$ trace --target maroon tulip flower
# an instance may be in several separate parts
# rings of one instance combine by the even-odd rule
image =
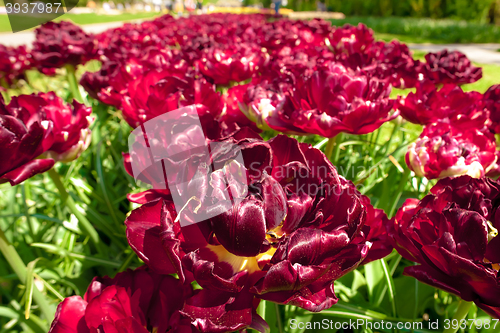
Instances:
[[[291,107],[291,103],[287,99],[288,92],[292,86],[288,83],[277,80],[270,81],[265,79],[260,80],[254,79],[249,85],[240,85],[238,89],[243,92],[242,97],[238,102],[239,109],[253,122],[261,129],[273,129],[281,132],[302,134],[302,130],[294,126],[287,121],[281,119],[285,106]]]
[[[163,272],[175,269],[181,278],[193,277],[204,289],[224,291],[240,298],[248,309],[254,297],[284,304],[296,305],[311,311],[322,311],[337,302],[332,282],[357,267],[367,256],[371,243],[366,241],[365,233],[366,208],[358,192],[342,178],[321,151],[282,135],[265,142],[256,136],[252,137],[236,133],[233,138],[225,139],[212,149],[210,158],[193,151],[174,163],[164,160],[168,165],[179,166],[175,178],[178,184],[185,184],[175,190],[187,200],[181,211],[177,212],[170,198],[149,192],[149,202],[131,213],[126,222],[128,242],[144,262],[154,269]],[[228,144],[238,144],[244,159],[244,166],[232,159]],[[209,219],[193,224],[199,214],[214,213]],[[203,171],[205,165],[214,165],[214,170],[210,175]],[[245,179],[249,187],[244,187]]]
[[[40,71],[48,74],[52,72],[54,68],[60,68],[67,64],[75,66],[86,63],[87,61],[97,57],[97,40],[91,35],[87,34],[79,27],[71,22],[63,21],[57,23],[50,21],[36,29],[36,39],[33,45],[32,54]]]
[[[95,72],[85,72],[81,79],[80,83],[92,98],[99,100],[103,103],[117,107],[120,106],[122,96],[125,92],[129,82],[136,78],[143,73],[143,68],[137,59],[129,59],[128,61],[122,64],[118,62],[110,61],[105,61],[99,71]]]
[[[390,222],[384,211],[373,207],[368,197],[360,193],[352,182],[344,179],[340,178],[342,183],[350,187],[349,191],[352,193],[356,193],[361,199],[362,204],[366,207],[366,220],[361,233],[359,235],[359,241],[365,240],[371,243],[371,246],[367,256],[362,263],[364,265],[372,261],[382,259],[392,252],[393,246],[387,233],[387,227]]]
[[[34,61],[31,53],[27,50],[25,46],[11,47],[0,45],[0,79],[2,84],[5,88],[9,88],[4,85],[10,85],[14,83],[19,79],[24,77],[25,71],[33,67]]]
[[[268,64],[262,71],[261,79],[265,79],[270,81],[279,80],[279,81],[294,84],[297,78],[308,78],[317,70],[322,69],[335,60],[335,54],[325,48],[309,48],[305,49],[294,47],[284,46],[284,47],[274,52]]]
[[[423,132],[417,140],[409,146],[406,156],[406,162],[410,169],[414,171],[417,176],[432,179],[457,176],[466,174],[476,178],[483,177],[490,169],[494,167],[497,159],[495,139],[491,133],[472,127],[467,123],[459,126],[448,121],[441,121],[424,126]]]
[[[424,78],[430,80],[436,84],[447,84],[445,83],[462,84],[477,82],[482,76],[482,68],[473,66],[465,54],[458,51],[449,52],[447,49],[436,53],[429,53],[425,56],[426,62],[423,72]]]
[[[372,43],[368,49],[366,55],[358,53],[354,54],[350,58],[346,60],[348,68],[357,69],[352,64],[356,65],[356,59],[362,59],[365,55],[368,59],[365,65],[357,66],[364,72],[381,79],[388,79],[392,86],[399,88],[413,88],[419,80],[422,64],[418,61],[413,60],[408,46],[395,40],[388,43],[381,41]]]
[[[162,50],[167,49],[167,45],[175,46],[175,42],[170,44],[170,38],[161,36],[162,25],[154,21],[145,21],[141,23],[126,23],[117,28],[107,30],[97,35],[95,40],[98,40],[99,51],[98,52],[100,56],[113,61],[123,62],[130,58],[137,58],[144,54],[144,50],[151,49]],[[167,29],[172,29],[175,25],[170,22]]]
[[[388,235],[386,230],[388,225],[390,222],[385,212],[381,209],[374,208],[371,204],[369,199],[367,196],[361,195],[362,202],[367,210],[367,216],[365,224],[363,228],[363,235],[365,236],[366,240],[372,243],[371,247],[366,258],[362,264],[366,264],[370,262],[384,258],[392,252],[393,246]]]
[[[487,90],[483,96],[483,102],[485,109],[489,111],[489,118],[491,122],[490,129],[495,133],[500,133],[500,85],[493,85]]]
[[[477,306],[493,317],[500,318],[500,237],[498,233],[500,226],[497,209],[500,197],[500,183],[487,178],[475,179],[468,176],[455,178],[446,178],[441,180],[431,189],[431,193],[419,202],[415,199],[408,199],[395,215],[394,223],[390,225],[389,232],[397,250],[405,258],[416,262],[420,265],[405,267],[404,274],[415,278],[422,282],[456,295],[467,301],[475,302]]]
[[[260,129],[256,126],[254,122],[250,121],[240,109],[241,101],[247,90],[248,85],[238,85],[228,89],[226,94],[223,95],[225,109],[221,116],[218,119],[221,129],[221,136],[227,136],[242,128],[247,127],[251,128],[255,132],[260,132]]]
[[[333,137],[342,132],[353,134],[367,134],[379,128],[383,123],[391,120],[398,116],[399,112],[391,112],[394,102],[388,98],[392,87],[387,82],[365,76],[356,76],[348,72],[342,65],[332,65],[329,70],[318,71],[313,74],[310,79],[298,83],[295,91],[290,92],[290,99],[293,104],[292,110],[285,107],[280,116],[280,120],[289,122],[306,133],[316,134],[326,137]]]
[[[334,29],[328,39],[332,48],[336,54],[338,59],[344,59],[349,56],[358,53],[363,53],[370,47],[374,40],[373,30],[369,29],[366,25],[360,23],[358,26],[354,26],[347,24],[342,27]]]
[[[222,48],[216,47],[208,49],[202,51],[202,57],[197,63],[200,72],[216,84],[227,85],[232,82],[239,82],[247,80],[251,78],[267,63],[269,56],[266,51],[255,45],[243,44],[225,46]]]
[[[37,174],[49,170],[56,161],[68,162],[75,159],[87,148],[90,142],[90,133],[89,126],[94,119],[90,117],[91,109],[75,101],[72,106],[66,104],[52,92],[29,95],[23,95],[13,98],[9,105],[2,104],[0,110],[0,126],[1,140],[0,151],[2,155],[8,157],[0,168],[0,180],[7,181],[15,185]]]
[[[189,105],[198,104],[211,113],[214,117],[220,114],[222,110],[223,104],[220,94],[215,91],[215,87],[202,78],[196,79],[190,76],[185,76],[182,78],[175,77],[168,71],[161,72],[151,71],[144,75],[129,83],[126,95],[122,97],[121,109],[125,119],[133,128],[145,122],[167,112],[181,108]]]
[[[183,163],[190,151],[202,146],[208,146],[210,142],[221,138],[222,131],[220,125],[203,106],[199,105],[181,109],[182,115],[177,112],[167,114],[168,118],[158,117],[151,122],[147,123],[147,133],[139,133],[131,147],[130,154],[123,153],[125,168],[129,174],[139,180],[151,185],[153,189],[140,193],[128,195],[129,200],[135,202],[143,204],[158,196],[171,199],[170,194],[169,184],[165,182],[165,176],[161,168],[157,171],[157,165],[151,162],[151,150],[166,154],[171,157],[168,161],[169,173],[178,172],[184,168]],[[141,171],[134,175],[134,167]]]
[[[139,268],[133,271],[129,270],[125,272],[117,274],[115,278],[94,278],[83,298],[76,296],[69,297],[59,304],[54,321],[51,326],[50,333],[76,333],[109,332],[145,333],[152,332],[198,332],[192,324],[190,319],[181,312],[186,303],[186,299],[194,294],[189,284],[184,285],[174,277],[166,275],[160,275],[143,268]]]
[[[242,111],[261,128],[269,128],[286,133],[295,134],[316,134],[326,137],[333,137],[342,132],[353,134],[364,134],[372,132],[381,126],[385,122],[394,119],[400,113],[391,111],[394,102],[388,98],[391,88],[388,82],[362,75],[357,76],[340,65],[331,63],[330,69],[317,70],[308,78],[299,79],[295,85],[284,82],[261,80],[249,85],[241,106]]]
[[[486,174],[487,177],[489,177],[497,179],[500,175],[500,152],[498,149],[496,152],[496,162],[491,165],[493,166],[491,166]]]
[[[417,83],[416,92],[410,92],[405,98],[398,101],[397,108],[401,113],[402,117],[411,122],[417,124],[426,125],[447,118],[457,122],[461,118],[467,118],[468,121],[476,123],[475,127],[482,127],[481,123],[487,123],[487,114],[482,111],[482,106],[481,102],[482,96],[479,92],[465,92],[458,86],[451,84],[446,84],[440,89],[436,88],[434,84],[428,81]]]

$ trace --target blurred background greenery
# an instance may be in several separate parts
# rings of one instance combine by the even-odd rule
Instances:
[[[322,3],[328,11],[340,12],[348,16],[359,16],[388,17],[392,16],[403,17],[430,18],[448,18],[486,23],[500,23],[500,0],[351,0],[347,1],[343,0],[289,0],[285,7],[297,11],[313,11],[319,9],[318,3]],[[271,6],[271,0],[243,0],[243,5],[256,5],[260,3],[265,7]]]

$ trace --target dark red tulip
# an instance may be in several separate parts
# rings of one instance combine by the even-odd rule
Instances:
[[[276,50],[271,54],[271,60],[263,69],[260,78],[254,78],[254,80],[259,80],[278,81],[281,83],[295,84],[298,78],[305,79],[310,77],[315,71],[327,67],[330,63],[335,61],[335,54],[328,49],[319,47],[313,48],[302,48],[286,46]]]
[[[278,119],[300,129],[304,133],[316,134],[326,137],[333,137],[342,132],[353,134],[366,134],[374,131],[384,123],[397,117],[399,112],[391,112],[394,102],[388,98],[392,87],[387,82],[361,75],[359,76],[349,73],[342,65],[332,65],[329,70],[316,71],[310,78],[304,81],[299,81],[294,91],[289,91],[289,99],[293,103],[274,113],[279,115]],[[268,125],[272,128],[271,124],[272,120],[267,120]]]
[[[66,104],[52,92],[29,95],[21,95],[13,98],[9,105],[0,105],[0,124],[1,142],[0,149],[1,155],[7,157],[0,168],[0,179],[15,185],[39,173],[44,172],[51,168],[56,161],[68,162],[75,159],[87,148],[90,142],[90,133],[89,126],[94,119],[90,117],[91,109],[75,101],[72,106]]]
[[[52,69],[62,67],[67,64],[75,66],[86,63],[89,60],[97,57],[97,41],[94,36],[86,33],[78,26],[68,21],[55,22],[49,21],[35,30],[36,38],[34,43],[32,53],[38,68],[43,72],[48,74]]]
[[[166,332],[197,332],[190,319],[181,313],[186,301],[194,293],[190,285],[184,285],[175,278],[167,275],[160,275],[143,268],[132,271],[130,270],[117,274],[115,278],[94,278],[83,298],[79,296],[68,297],[58,306],[55,318],[49,332],[54,333],[60,333],[123,332],[131,333]]]
[[[368,58],[366,66],[358,66],[362,71],[380,79],[388,79],[392,86],[399,88],[413,88],[421,78],[421,70],[422,64],[418,61],[413,60],[411,53],[407,45],[395,40],[388,43],[381,41],[372,43],[365,54],[359,53],[355,54],[348,59],[347,66],[356,70],[352,62],[356,63],[356,59],[361,58],[364,56]]]
[[[256,79],[249,84],[237,87],[243,91],[241,99],[238,102],[239,109],[253,122],[261,129],[272,129],[283,132],[290,133],[302,133],[302,130],[294,126],[288,121],[282,119],[284,108],[291,105],[291,101],[287,101],[287,94],[293,85],[277,80],[268,80],[264,79],[260,80]]]
[[[489,112],[489,118],[491,121],[490,129],[495,133],[500,133],[500,85],[493,85],[487,90],[483,96],[483,102],[484,106]]]
[[[362,263],[365,264],[385,257],[391,253],[393,249],[393,246],[388,235],[386,230],[388,225],[390,222],[387,216],[383,210],[375,208],[372,206],[368,197],[362,195],[361,199],[367,210],[367,216],[363,231],[366,240],[372,243],[371,247],[366,258]]]
[[[482,112],[482,106],[481,102],[482,96],[479,92],[465,92],[459,87],[453,84],[446,84],[441,88],[436,88],[434,84],[429,81],[421,82],[416,85],[416,92],[410,92],[405,98],[398,100],[397,107],[403,117],[412,123],[424,125],[447,118],[455,121],[467,115],[468,121],[479,121],[483,123],[487,122],[487,117],[486,113]]]
[[[34,66],[34,60],[30,52],[26,48],[25,46],[13,47],[5,46],[0,44],[0,78],[2,85],[5,89],[9,87],[5,85],[11,85],[17,80],[24,77],[24,72]]]
[[[331,46],[336,54],[338,59],[343,59],[353,54],[359,53],[363,53],[370,47],[374,40],[373,30],[369,29],[366,25],[360,23],[358,26],[354,26],[347,24],[342,27],[337,28],[333,30],[328,39]]]
[[[460,127],[446,121],[441,121],[424,126],[423,132],[417,140],[409,146],[406,156],[406,162],[410,169],[413,170],[418,177],[424,177],[431,179],[457,176],[466,174],[476,178],[483,177],[490,169],[494,167],[497,159],[495,139],[492,134],[473,127],[468,127],[467,123]]]
[[[151,47],[136,53],[136,56],[131,56],[126,59],[122,59],[114,60],[106,58],[103,59],[103,64],[100,70],[96,72],[86,72],[82,77],[80,83],[92,97],[99,100],[104,103],[118,107],[121,105],[121,101],[122,95],[126,94],[129,83],[150,72],[157,72],[168,73],[172,76],[184,78],[189,68],[181,53],[167,49],[158,49]]]
[[[246,44],[240,44],[238,45],[227,45],[222,48],[216,47],[208,49],[202,51],[202,56],[197,65],[201,73],[214,82],[215,84],[226,85],[232,82],[241,82],[249,79],[263,67],[268,60],[269,56],[266,51],[256,45]]]
[[[446,49],[436,53],[429,53],[425,56],[426,62],[423,72],[424,78],[430,80],[436,84],[447,84],[445,83],[462,84],[477,82],[482,76],[482,68],[473,66],[465,54],[458,51],[454,51],[450,52]]]
[[[117,28],[107,30],[97,35],[96,38],[98,41],[99,49],[98,53],[103,57],[112,61],[116,61],[123,62],[130,58],[137,58],[144,54],[145,50],[150,49],[155,49],[161,52],[166,51],[168,45],[174,46],[176,44],[167,36],[162,36],[162,29],[168,27],[170,30],[176,25],[171,22],[167,24],[168,18],[164,15],[162,24],[157,21],[145,21],[141,23],[126,23]]]
[[[129,82],[136,78],[143,73],[143,68],[137,59],[129,59],[128,61],[122,64],[122,63],[111,61],[105,61],[99,71],[95,72],[85,72],[81,79],[80,83],[88,93],[92,97],[106,104],[118,107],[120,106],[122,96],[125,92]]]
[[[13,97],[7,108],[16,113],[27,112],[31,115],[31,121],[38,119],[50,121],[52,124],[52,134],[53,142],[44,155],[58,161],[68,162],[76,158],[87,148],[90,143],[90,131],[89,127],[93,120],[91,116],[91,108],[77,102],[73,101],[72,105],[64,103],[62,99],[56,96],[53,92],[28,95],[22,95],[18,97]]]
[[[431,189],[431,193],[419,202],[417,199],[408,199],[395,215],[394,224],[390,224],[389,232],[397,250],[405,258],[416,262],[420,265],[406,267],[404,273],[432,286],[456,295],[467,301],[475,302],[477,306],[493,317],[500,318],[500,237],[498,233],[500,226],[497,209],[500,201],[500,183],[487,178],[473,179],[467,175],[455,178],[446,178],[441,180]]]
[[[150,267],[161,270],[176,268],[180,277],[191,276],[206,290],[224,290],[240,297],[255,297],[280,303],[296,305],[312,311],[322,311],[337,302],[333,289],[333,281],[359,265],[367,256],[370,246],[365,237],[366,208],[359,194],[352,185],[340,177],[323,153],[307,144],[299,144],[296,140],[281,135],[267,142],[257,138],[245,138],[236,133],[234,137],[225,139],[211,151],[210,162],[215,168],[211,174],[200,174],[201,155],[192,152],[176,163],[180,168],[175,178],[181,184],[192,191],[183,194],[187,202],[179,213],[168,197],[149,192],[147,200],[154,200],[131,213],[126,222],[129,242],[132,247]],[[225,148],[231,142],[241,148],[244,165],[231,161],[232,151]],[[193,224],[198,215],[217,212],[207,219]],[[231,195],[226,195],[224,182],[229,182]]]
[[[240,108],[243,97],[247,90],[248,85],[238,85],[228,89],[227,93],[222,96],[224,103],[225,109],[221,116],[218,119],[221,129],[222,136],[227,136],[244,127],[250,127],[254,131],[258,133],[260,130],[255,124],[255,123],[248,119],[246,115],[242,112]]]
[[[202,78],[197,79],[187,76],[180,78],[174,76],[168,71],[161,72],[151,71],[146,74],[129,83],[126,94],[122,97],[121,108],[124,118],[133,128],[143,123],[167,112],[191,105],[196,104],[201,106],[214,116],[218,116],[222,110],[223,104],[220,94],[215,91],[215,87]]]

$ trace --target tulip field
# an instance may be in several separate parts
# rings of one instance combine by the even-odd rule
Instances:
[[[362,24],[338,26],[320,19],[304,21],[269,15],[221,13],[177,18],[167,15],[138,23],[129,23],[93,36],[71,22],[49,22],[35,29],[35,43],[18,47],[0,46],[0,256],[0,332],[105,333],[264,332],[279,333],[326,332],[500,332],[500,168],[500,84],[475,92],[475,82],[482,82],[483,70],[460,52],[446,50],[416,58],[402,41],[377,41],[372,30]]]

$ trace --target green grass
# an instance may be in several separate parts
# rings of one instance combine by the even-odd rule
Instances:
[[[389,42],[393,40],[398,40],[402,42],[404,42],[408,44],[421,44],[426,43],[439,44],[439,42],[435,40],[429,38],[425,38],[420,36],[412,36],[404,35],[389,33],[383,33],[375,32],[375,36],[377,40],[378,39],[388,42]]]
[[[69,20],[75,23],[80,25],[102,23],[122,21],[127,21],[141,19],[150,19],[160,15],[159,13],[153,12],[142,12],[140,13],[125,13],[117,15],[108,15],[86,14],[65,14],[54,20],[54,21]],[[0,15],[0,32],[12,32],[11,28],[7,14],[2,14],[4,15]]]
[[[385,18],[377,17],[350,17],[340,20],[331,20],[334,25],[342,25],[347,23],[355,25],[359,23],[363,23],[374,30],[381,39],[387,39],[391,40],[395,38],[409,42],[421,43],[425,42],[436,43],[495,43],[500,41],[500,27],[493,25],[446,19],[412,18],[389,17]]]

